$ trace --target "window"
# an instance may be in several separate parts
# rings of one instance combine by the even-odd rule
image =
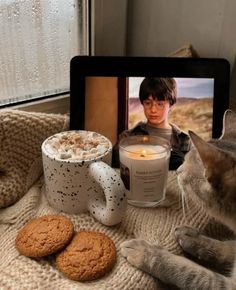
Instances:
[[[0,0],[0,36],[1,40],[0,45],[0,106],[17,103],[53,95],[63,94],[69,91],[69,81],[70,61],[73,56],[88,54],[88,32],[89,22],[88,18],[89,12],[88,1],[83,0]]]

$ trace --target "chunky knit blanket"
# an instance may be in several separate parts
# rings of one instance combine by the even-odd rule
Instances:
[[[128,290],[133,289],[171,289],[170,286],[165,286],[149,275],[131,266],[120,254],[120,243],[131,238],[141,238],[163,246],[174,253],[181,254],[181,250],[175,241],[174,232],[175,227],[182,224],[191,225],[203,230],[209,227],[211,232],[222,231],[210,219],[202,208],[197,207],[192,201],[188,201],[188,207],[183,211],[180,200],[180,195],[175,172],[169,174],[166,200],[158,208],[137,208],[129,205],[120,225],[108,227],[101,224],[88,214],[72,215],[65,214],[72,220],[76,231],[85,230],[93,230],[105,233],[113,240],[116,246],[118,259],[116,264],[112,271],[102,278],[92,282],[78,282],[67,279],[56,269],[54,256],[38,259],[27,258],[19,254],[15,247],[15,238],[19,230],[29,221],[33,218],[48,214],[54,214],[58,212],[49,206],[44,194],[44,182],[42,172],[41,145],[44,139],[53,134],[68,129],[68,116],[34,113],[28,113],[15,110],[1,110],[0,115],[0,237],[0,289],[44,289],[89,289],[93,290],[114,289]]]

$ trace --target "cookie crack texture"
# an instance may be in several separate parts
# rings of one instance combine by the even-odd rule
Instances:
[[[110,271],[111,271],[116,262],[116,250],[115,246],[113,242],[109,237],[102,233],[89,231],[81,231],[76,234],[71,242],[66,249],[57,255],[56,260],[56,264],[58,268],[64,275],[73,280],[82,281],[88,281],[100,278]]]
[[[70,241],[74,233],[74,228],[72,222],[66,217],[62,215],[46,215],[32,220],[21,229],[17,235],[15,243],[18,250],[20,254],[30,257],[35,258],[42,257],[53,254],[64,248]]]

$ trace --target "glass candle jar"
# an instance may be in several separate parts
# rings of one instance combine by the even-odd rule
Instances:
[[[162,138],[146,135],[142,136],[138,135],[136,136],[130,136],[121,140],[119,144],[120,168],[121,179],[122,179],[125,186],[128,202],[133,205],[143,207],[153,207],[157,206],[159,202],[165,198],[166,186],[168,175],[170,152],[170,146],[168,141]]]

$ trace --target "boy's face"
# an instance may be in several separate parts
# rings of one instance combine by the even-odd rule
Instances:
[[[168,115],[170,107],[170,105],[168,101],[162,100],[153,99],[152,95],[147,98],[149,99],[144,100],[143,103],[144,113],[147,119],[149,124],[154,127],[161,128],[166,128],[168,125]]]

